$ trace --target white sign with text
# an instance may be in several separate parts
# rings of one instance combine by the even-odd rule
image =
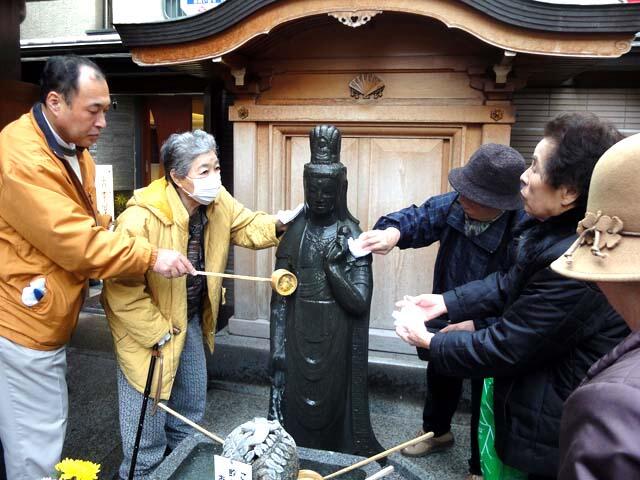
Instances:
[[[252,480],[252,469],[251,465],[246,464],[223,457],[216,455],[214,457],[215,480]]]

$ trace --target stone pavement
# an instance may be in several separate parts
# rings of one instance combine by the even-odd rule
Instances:
[[[68,352],[70,401],[68,430],[63,456],[94,461],[102,465],[100,479],[111,480],[116,473],[121,457],[117,408],[116,365],[105,317],[83,315]],[[412,385],[405,380],[394,384],[383,373],[375,376],[370,392],[370,405],[373,428],[380,442],[386,449],[414,437],[421,422],[422,400],[424,380],[424,367],[418,372],[404,368],[419,379]],[[265,416],[268,406],[269,386],[256,375],[254,381],[247,381],[251,374],[242,375],[234,374],[234,380],[226,374],[229,370],[222,369],[211,378],[203,427],[224,437],[235,427],[256,416]],[[463,479],[467,471],[469,414],[463,411],[454,418],[453,430],[457,443],[451,450],[423,458],[411,460],[425,471],[423,479]],[[234,362],[234,356],[223,347],[217,349],[212,362],[226,363],[230,357]],[[379,371],[380,366],[372,366],[372,370]],[[246,351],[239,354],[246,359]]]

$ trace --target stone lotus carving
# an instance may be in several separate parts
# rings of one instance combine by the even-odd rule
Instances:
[[[349,82],[349,85],[351,96],[357,99],[361,98],[368,99],[372,97],[376,99],[382,97],[385,86],[384,82],[374,74],[368,73],[364,74],[360,74]]]
[[[278,421],[269,421],[264,418],[256,418],[253,420],[245,423],[234,429],[226,438],[223,447],[222,456],[234,460],[252,465],[252,480],[293,480],[297,479],[299,467],[299,460],[294,439],[285,431]]]

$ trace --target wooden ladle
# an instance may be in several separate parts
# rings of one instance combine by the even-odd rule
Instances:
[[[312,470],[300,470],[298,474],[298,480],[328,480],[349,472],[377,460],[385,457],[395,452],[435,436],[433,432],[429,432],[384,451],[333,473],[324,477],[318,473]]]
[[[252,281],[266,282],[270,282],[272,289],[282,296],[288,296],[294,293],[297,287],[298,282],[296,276],[291,272],[285,269],[277,269],[272,273],[271,277],[262,277],[242,275],[203,271],[196,271],[194,275],[202,275]]]

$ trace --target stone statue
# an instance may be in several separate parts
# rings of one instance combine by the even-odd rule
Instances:
[[[311,162],[304,165],[304,213],[296,217],[281,240],[276,253],[276,269],[286,268],[298,277],[298,288],[292,296],[284,297],[274,294],[271,301],[271,358],[272,386],[268,418],[279,420],[300,446],[369,456],[382,450],[373,433],[370,422],[367,386],[369,312],[373,285],[370,255],[356,259],[350,252],[347,243],[349,237],[357,238],[361,232],[357,220],[348,212],[346,167],[339,161],[341,137],[339,130],[333,126],[322,125],[314,128],[310,134]]]
[[[264,418],[256,418],[253,420],[245,423],[234,429],[225,440],[223,446],[222,456],[233,460],[252,465],[252,480],[294,480],[298,479],[299,461],[295,441],[282,427],[277,421],[269,421]]]

